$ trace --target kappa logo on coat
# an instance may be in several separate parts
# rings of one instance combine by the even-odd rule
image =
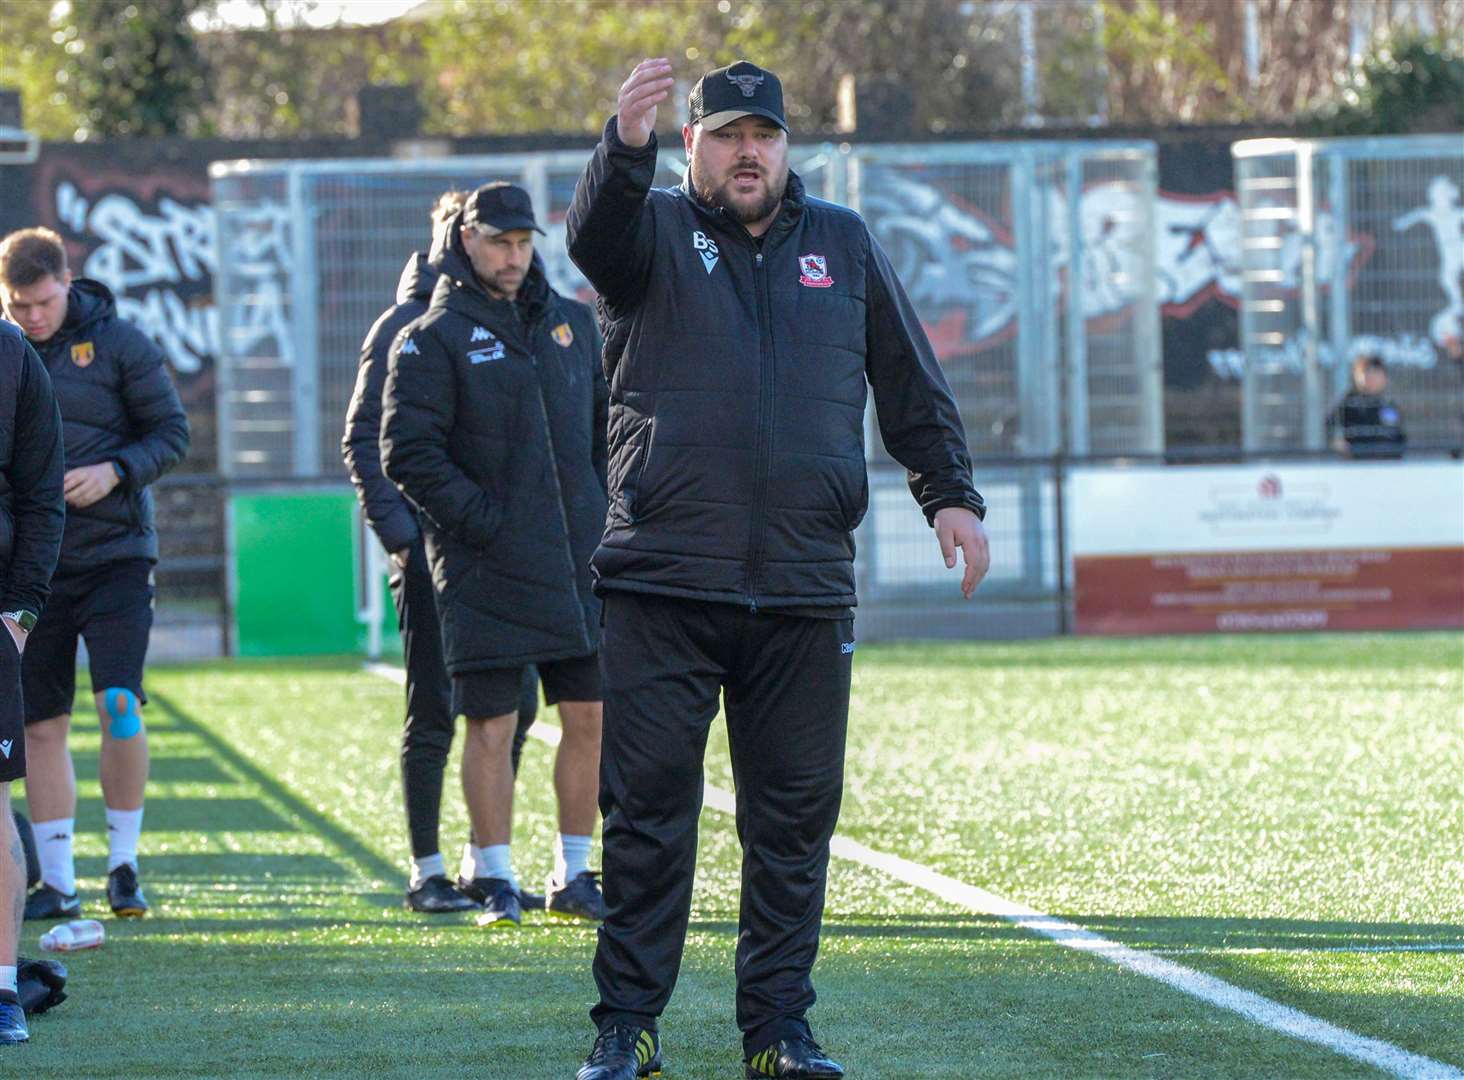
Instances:
[[[503,359],[506,354],[506,349],[504,343],[494,338],[492,344],[484,348],[467,352],[467,357],[471,364],[476,365],[484,363],[497,361]]]
[[[571,326],[566,322],[555,327],[551,332],[551,336],[556,343],[563,348],[567,348],[571,346],[574,340],[574,336]]]
[[[824,256],[811,253],[799,256],[800,284],[808,287],[819,288],[829,287],[834,283],[828,272],[827,263]]]
[[[91,364],[95,357],[94,344],[91,340],[76,344],[71,347],[71,358],[74,364],[81,368],[85,368]]]
[[[702,231],[694,231],[692,235],[693,247],[698,253],[708,274],[712,273],[719,259],[719,250],[717,244]]]
[[[475,325],[470,336],[470,343],[482,341],[492,341],[496,340],[492,334],[485,328],[481,326]]]

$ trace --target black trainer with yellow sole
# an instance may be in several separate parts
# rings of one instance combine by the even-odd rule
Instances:
[[[746,1058],[746,1076],[749,1080],[839,1080],[846,1074],[843,1067],[830,1059],[812,1038],[800,1038],[783,1039]]]
[[[144,916],[149,908],[141,888],[135,867],[128,863],[123,863],[108,873],[106,890],[109,903],[114,914],[123,918],[136,918]]]
[[[482,902],[483,911],[475,920],[477,926],[492,929],[517,929],[521,924],[521,905],[518,892],[509,880],[496,878],[481,878],[474,881],[483,883],[482,893],[484,898]]]
[[[404,905],[415,913],[442,914],[470,910],[480,907],[480,903],[453,886],[445,875],[433,875],[424,879],[417,887],[408,889]]]
[[[660,1077],[664,1066],[658,1034],[652,1030],[628,1024],[614,1024],[599,1033],[588,1057],[576,1074],[575,1080],[639,1080],[646,1077]]]
[[[549,916],[564,919],[579,919],[602,922],[606,913],[597,871],[584,871],[574,877],[566,884],[561,885],[552,876],[546,881],[545,910]]]
[[[24,920],[33,920],[70,919],[80,916],[81,908],[78,893],[65,894],[47,884],[43,883],[27,896],[24,907]]]

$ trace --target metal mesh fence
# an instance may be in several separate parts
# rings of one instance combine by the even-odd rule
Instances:
[[[1245,271],[1241,331],[1246,355],[1243,420],[1244,445],[1248,450],[1322,448],[1327,410],[1349,389],[1351,360],[1361,355],[1379,355],[1389,367],[1389,394],[1400,407],[1411,446],[1451,447],[1464,443],[1464,212],[1464,141],[1446,136],[1324,140],[1250,140],[1234,146],[1244,242]]]
[[[1150,143],[1045,143],[795,148],[791,163],[811,193],[861,210],[910,295],[960,405],[974,456],[990,461],[1099,452],[1156,453],[1162,450],[1158,309],[1152,271],[1155,150]],[[234,479],[341,478],[339,439],[365,332],[394,296],[408,254],[427,246],[430,210],[441,191],[504,178],[529,189],[548,233],[539,243],[555,288],[588,301],[594,296],[565,253],[563,223],[587,155],[581,151],[429,160],[216,164],[213,175],[222,261],[218,297],[225,333],[220,410],[222,472]],[[861,588],[867,602],[917,606],[955,595],[930,531],[909,497],[902,470],[886,454],[870,415],[871,508],[859,533]],[[978,465],[978,484],[993,507],[991,594],[1018,598],[1052,595],[1055,540],[1051,469],[1046,465]],[[656,183],[679,184],[685,164],[674,154],[662,153]],[[251,254],[246,261],[226,257],[234,248]]]

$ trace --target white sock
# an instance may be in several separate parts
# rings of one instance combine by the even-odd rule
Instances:
[[[463,851],[459,866],[459,876],[463,879],[470,881],[479,875],[478,864],[475,855],[476,848],[469,841],[463,844]]]
[[[76,892],[76,883],[73,848],[74,819],[56,819],[49,821],[32,823],[37,845],[43,883],[69,896]]]
[[[106,814],[109,844],[108,873],[125,863],[137,867],[137,854],[144,812],[142,808],[130,811],[107,809]]]
[[[0,966],[0,992],[8,991],[13,994],[18,991],[17,974],[17,966]]]
[[[440,852],[428,856],[418,857],[413,857],[411,861],[411,871],[410,888],[414,890],[421,886],[426,879],[435,876],[445,876],[446,872],[444,860]]]
[[[566,885],[577,876],[589,869],[588,864],[592,837],[587,835],[581,836],[559,833],[556,841],[554,879],[560,885]]]
[[[475,860],[479,868],[479,876],[507,880],[517,892],[519,884],[511,866],[511,844],[501,844],[475,848]]]

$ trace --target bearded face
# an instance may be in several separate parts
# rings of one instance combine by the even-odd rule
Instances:
[[[773,122],[757,117],[746,115],[711,131],[699,126],[687,130],[686,138],[692,187],[706,205],[723,208],[756,235],[770,223],[782,200],[788,177],[786,133]]]

